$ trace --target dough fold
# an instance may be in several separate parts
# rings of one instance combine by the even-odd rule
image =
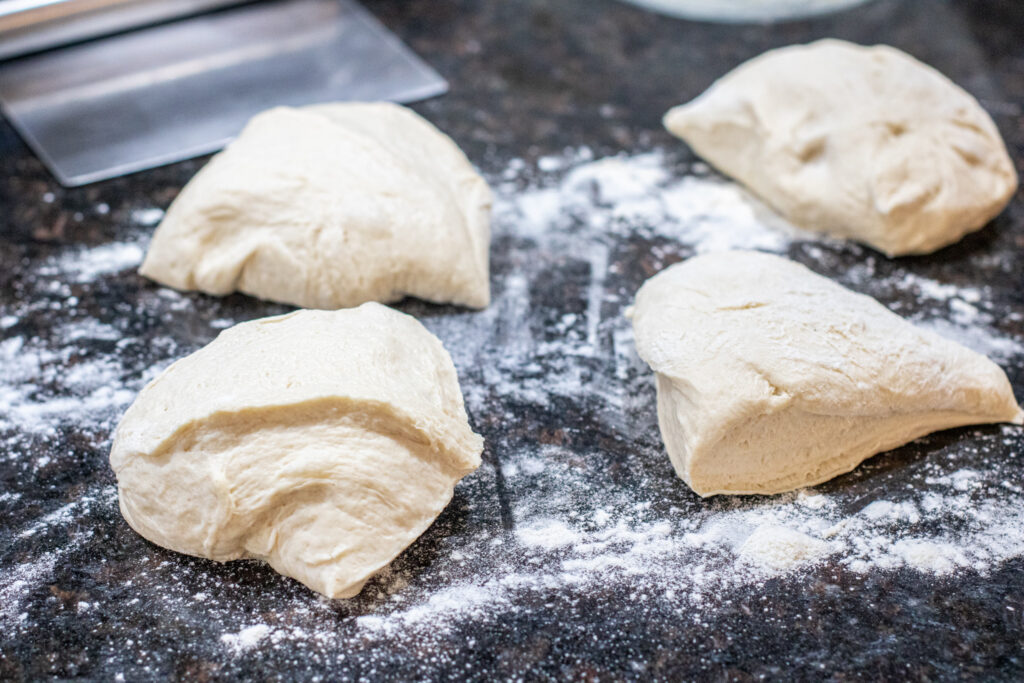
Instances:
[[[345,103],[269,110],[254,117],[235,141],[213,159],[184,187],[155,233],[139,273],[170,287],[222,295],[238,292],[308,308],[333,309],[354,306],[368,301],[391,302],[409,295],[436,302],[485,307],[489,302],[490,189],[452,140],[409,109],[388,103]]]
[[[869,297],[855,293],[790,261],[766,254],[737,251],[702,255],[671,267],[648,280],[638,292],[632,315],[638,353],[657,374],[658,419],[665,446],[677,472],[697,494],[773,494],[819,483],[853,469],[866,458],[937,430],[972,424],[1010,422],[1021,424],[1024,418],[1004,372],[987,358],[930,332],[916,328]]]
[[[221,561],[254,557],[331,598],[357,595],[367,579],[393,559],[431,524],[451,498],[457,481],[479,466],[483,441],[469,427],[454,367],[442,344],[415,319],[373,302],[352,310],[306,311],[244,323],[226,330],[211,344],[173,364],[143,390],[118,425],[109,459],[117,477],[121,512],[132,528],[151,541],[176,551]]]
[[[718,169],[742,183],[800,227],[865,243],[891,256],[931,253],[982,227],[1002,210],[1017,188],[1017,174],[994,122],[976,100],[942,74],[899,50],[886,46],[864,47],[832,39],[772,50],[739,66],[690,103],[672,109],[664,116],[665,127]]]

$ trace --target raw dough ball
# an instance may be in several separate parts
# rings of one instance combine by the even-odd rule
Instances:
[[[221,561],[255,557],[331,598],[357,595],[365,581],[394,558],[431,524],[452,497],[455,482],[479,466],[483,440],[469,428],[454,367],[442,344],[414,318],[370,302],[356,309],[331,312],[305,311],[243,323],[225,331],[211,344],[172,365],[143,390],[118,425],[110,457],[118,482],[121,512],[132,527],[152,542],[177,551]]]
[[[974,98],[934,69],[889,46],[862,47],[833,39],[773,50],[736,68],[691,103],[669,110],[664,125],[717,168],[743,183],[793,222],[807,228],[866,243],[890,255],[930,253],[981,227],[1001,211],[1017,187],[1017,175],[994,123]]]
[[[180,193],[155,233],[140,274],[177,289],[225,295],[234,291],[309,308],[335,309],[372,301],[390,302],[407,296],[484,308],[489,302],[489,216],[491,197],[487,184],[450,139],[409,109],[387,103],[349,103],[272,109],[253,118],[237,140],[209,162]]]
[[[662,436],[676,472],[700,495],[776,493],[816,484],[850,471],[866,458],[937,430],[971,424],[1011,421],[1020,424],[1023,417],[1004,372],[987,358],[934,334],[914,327],[869,297],[852,292],[786,259],[758,253],[734,251],[699,256],[667,269],[647,281],[639,291],[632,315],[638,353],[657,374],[658,414]]]

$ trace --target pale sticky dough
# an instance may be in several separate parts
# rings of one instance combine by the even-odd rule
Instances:
[[[667,128],[720,170],[741,182],[800,227],[870,244],[888,255],[929,253],[983,226],[1002,210],[1017,188],[1017,175],[996,126],[976,100],[940,73],[897,49],[885,46],[863,47],[832,39],[774,50],[738,66],[691,103],[671,109],[663,119]]]
[[[918,329],[867,296],[856,294],[800,265],[772,255],[735,251],[699,256],[666,269],[646,282],[638,292],[632,316],[638,354],[656,371],[658,418],[664,443],[677,473],[700,495],[782,492],[819,483],[849,471],[866,458],[937,430],[970,424],[1023,421],[1006,375],[989,359],[928,331]]]
[[[451,139],[409,109],[386,103],[345,103],[269,110],[254,117],[235,141],[208,163],[183,189],[156,231],[139,273],[173,288],[225,295],[235,291],[308,308],[335,309],[370,301],[391,302],[409,295],[436,302],[485,307],[489,301],[489,218],[491,195],[488,186]]]
[[[121,511],[130,525],[151,542],[180,552],[222,561],[255,557],[331,598],[356,595],[365,581],[419,537],[451,499],[455,482],[479,466],[483,441],[469,427],[454,367],[442,344],[414,318],[370,302],[354,310],[306,311],[244,323],[224,331],[209,345],[170,366],[141,392],[116,429],[110,460],[117,477]]]

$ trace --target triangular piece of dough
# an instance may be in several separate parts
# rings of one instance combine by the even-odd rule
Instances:
[[[184,187],[155,233],[139,273],[170,287],[222,295],[238,292],[308,308],[337,309],[372,301],[392,303],[408,295],[435,302],[484,307],[489,303],[490,188],[453,141],[413,111],[389,103],[340,103],[299,108],[278,107],[254,116],[237,139],[213,159]]]
[[[657,374],[659,424],[667,450],[679,475],[700,495],[776,493],[818,483],[850,471],[866,458],[937,430],[970,424],[1023,421],[1005,373],[989,359],[933,333],[914,327],[870,297],[856,294],[798,264],[767,254],[737,251],[699,256],[667,269],[647,281],[639,291],[632,315],[638,353]]]

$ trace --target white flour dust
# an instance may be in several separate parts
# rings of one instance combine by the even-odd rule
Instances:
[[[661,236],[671,238],[700,252],[742,248],[781,252],[794,238],[815,239],[814,235],[797,229],[776,216],[737,185],[715,178],[678,174],[670,168],[665,155],[658,151],[629,156],[622,155],[595,160],[587,148],[570,152],[564,157],[546,157],[539,160],[540,176],[537,185],[523,187],[524,162],[512,163],[496,186],[495,222],[515,222],[514,233],[517,237],[553,239],[552,231],[561,229],[575,235],[574,227],[579,226],[583,234],[611,236]]]
[[[153,207],[154,208],[138,209],[133,211],[131,215],[133,221],[143,226],[155,226],[163,219],[165,212],[161,209]]]
[[[577,149],[532,164],[516,159],[495,179],[494,250],[504,250],[493,278],[494,301],[486,311],[426,315],[422,321],[443,340],[456,362],[470,415],[514,425],[524,405],[547,411],[556,435],[544,442],[511,442],[496,454],[511,505],[512,529],[447,533],[429,567],[410,571],[398,562],[364,591],[371,606],[351,624],[355,629],[255,620],[214,597],[215,591],[185,592],[179,574],[202,571],[186,560],[167,569],[165,586],[147,595],[146,609],[176,615],[186,606],[229,619],[217,642],[238,657],[258,648],[314,642],[327,646],[409,633],[420,639],[468,620],[488,620],[534,597],[611,585],[636,603],[669,603],[685,619],[734,590],[757,590],[765,580],[821,567],[863,575],[883,570],[908,570],[939,578],[961,571],[988,572],[1024,552],[1024,489],[1017,485],[1019,429],[1009,427],[962,432],[951,444],[937,440],[928,456],[903,465],[898,485],[869,461],[852,479],[860,489],[822,487],[774,497],[696,499],[673,474],[657,440],[650,372],[635,355],[629,323],[621,316],[641,281],[626,279],[617,266],[639,243],[652,271],[699,252],[740,248],[786,253],[796,245],[829,273],[837,253],[854,248],[791,228],[734,185],[709,175],[704,166],[681,168],[663,151],[595,160],[588,149]],[[0,437],[7,446],[1,458],[40,480],[51,462],[76,455],[38,447],[64,428],[103,434],[105,438],[140,387],[179,354],[173,325],[157,340],[142,340],[129,326],[76,313],[77,289],[125,276],[142,258],[142,240],[63,252],[39,262],[20,306],[0,310]],[[906,272],[881,276],[879,258],[861,252],[856,264],[836,279],[891,303],[900,314],[1006,364],[1022,362],[1022,340],[999,331],[1000,314],[984,283],[958,286]],[[607,453],[580,451],[559,441],[573,436],[556,418],[559,414],[587,410],[620,443],[637,444],[625,463],[641,484],[619,488],[602,471]],[[0,575],[0,621],[17,624],[26,596],[47,583],[66,554],[90,540],[80,529],[62,549]],[[85,490],[78,502],[48,510],[12,533],[23,543],[99,515],[117,515],[113,487]],[[188,318],[191,301],[164,289],[147,291],[131,308]],[[144,342],[166,360],[143,369],[125,360],[125,350]],[[44,338],[25,334],[21,321],[57,311],[60,321]],[[309,595],[297,612],[313,620],[330,608]],[[566,292],[564,306],[554,307],[549,296],[537,295],[554,282]],[[237,322],[226,312],[207,324],[211,334]],[[473,477],[495,476],[489,464],[459,488],[481,492]],[[470,499],[470,514],[481,513],[494,502]],[[152,226],[161,216],[153,212],[133,219]],[[19,503],[15,494],[0,494],[0,503]],[[103,441],[96,457],[104,458],[110,441]],[[898,295],[911,297],[904,311]]]
[[[669,599],[683,616],[711,606],[730,590],[758,587],[765,579],[812,567],[825,561],[859,574],[903,568],[939,576],[963,569],[985,573],[1006,559],[1024,554],[1024,494],[1005,479],[1020,463],[995,464],[987,473],[957,468],[962,449],[988,449],[1018,430],[1008,427],[1001,433],[979,432],[966,436],[966,441],[916,466],[913,489],[876,487],[874,496],[892,496],[858,506],[841,493],[829,495],[810,489],[766,499],[716,499],[662,516],[649,512],[661,502],[655,498],[638,501],[611,492],[596,490],[587,473],[567,464],[567,454],[549,446],[513,461],[530,465],[508,477],[510,486],[521,492],[513,541],[500,571],[453,584],[416,600],[407,595],[373,615],[360,617],[360,625],[394,635],[423,624],[435,628],[447,618],[481,617],[492,610],[499,614],[531,595],[559,591],[582,591],[588,587],[620,586],[639,601]],[[547,491],[597,500],[603,507],[585,515],[559,513]],[[452,563],[441,559],[439,571],[445,572]]]
[[[37,275],[44,277],[52,277],[62,282],[91,282],[101,276],[120,272],[132,268],[136,268],[141,264],[144,253],[143,245],[136,243],[112,243],[90,249],[74,249],[49,260],[36,270]]]
[[[243,652],[251,649],[255,647],[271,633],[271,628],[265,624],[256,624],[245,628],[237,633],[227,633],[221,636],[221,641],[226,645],[237,652]]]
[[[86,545],[95,538],[95,530],[90,528],[73,528],[63,542],[55,548],[5,570],[0,576],[0,628],[27,622],[28,615],[23,609],[30,592],[42,590],[52,582],[55,570],[60,562],[72,552]],[[74,501],[42,516],[25,526],[14,535],[17,540],[32,543],[35,537],[65,531],[91,516],[116,510],[116,491],[114,487],[94,487],[86,490]],[[78,610],[83,611],[89,604],[79,603]]]
[[[116,359],[100,356],[85,358],[76,356],[77,343],[109,334],[108,330],[96,327],[93,323],[85,323],[81,329],[71,328],[67,336],[68,345],[57,351],[37,341],[15,336],[0,342],[0,364],[5,370],[5,379],[0,385],[0,404],[4,405],[0,417],[0,429],[17,430],[21,433],[52,434],[62,423],[75,422],[91,427],[103,427],[134,398],[137,388],[128,386],[122,379],[122,369]]]
[[[873,503],[859,503],[847,495],[807,490],[768,499],[720,498],[654,515],[664,500],[643,500],[593,484],[594,477],[574,463],[581,455],[552,445],[502,454],[503,473],[516,502],[513,538],[474,539],[476,545],[495,544],[509,559],[496,571],[419,596],[411,589],[396,592],[385,608],[359,619],[361,625],[393,636],[422,623],[434,628],[446,618],[482,618],[520,603],[526,595],[621,584],[638,600],[670,599],[687,615],[723,590],[760,585],[763,580],[828,562],[860,574],[902,568],[940,576],[963,568],[983,573],[1024,552],[1024,494],[1007,481],[1020,463],[991,458],[984,472],[962,469],[957,463],[965,453],[982,454],[1019,442],[1019,427],[979,430],[914,467],[914,489],[872,490]],[[610,425],[629,425],[631,398],[651,376],[633,351],[631,331],[620,315],[634,292],[615,289],[610,259],[617,240],[627,237],[651,239],[656,253],[665,239],[689,254],[746,247],[784,254],[796,241],[805,242],[805,254],[852,247],[791,227],[733,184],[714,178],[675,173],[661,151],[596,160],[585,149],[539,160],[536,170],[521,162],[512,163],[496,187],[495,238],[529,242],[523,249],[587,265],[589,272],[582,310],[562,314],[553,324],[554,340],[513,322],[529,312],[531,287],[545,267],[524,254],[521,268],[504,276],[492,307],[481,314],[503,345],[498,365],[483,368],[483,384],[464,388],[471,411],[484,411],[490,396],[545,406],[562,397],[582,402],[598,397]],[[960,287],[908,273],[881,278],[865,267],[849,271],[846,282],[858,289],[885,295],[909,290],[916,305],[912,320],[1005,363],[1024,356],[1021,340],[998,332],[985,287]],[[496,339],[471,335],[448,320],[426,320],[453,352],[459,367],[476,367]],[[586,371],[586,359],[604,355],[615,359],[614,377],[594,377]],[[592,512],[583,515],[559,502],[587,500]],[[470,546],[453,552],[453,575],[462,558],[479,551]]]

